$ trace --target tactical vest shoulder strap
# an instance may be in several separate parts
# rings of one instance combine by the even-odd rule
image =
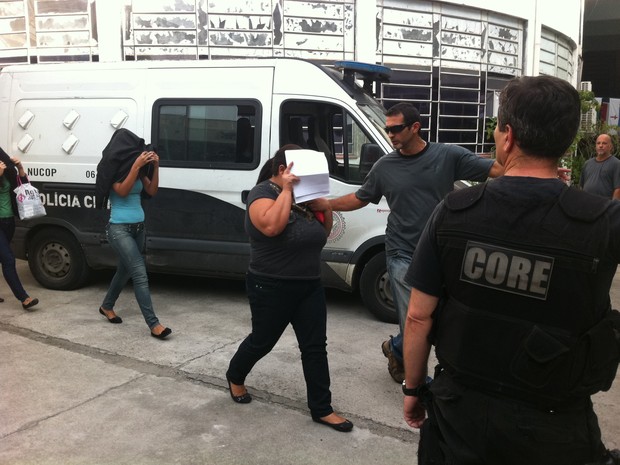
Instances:
[[[445,199],[445,204],[448,209],[452,211],[457,211],[466,209],[474,205],[482,197],[487,183],[482,183],[471,187],[454,191],[447,195]]]
[[[577,189],[573,187],[565,187],[559,197],[559,204],[563,212],[570,218],[586,222],[593,222],[605,212],[610,206],[612,201]]]

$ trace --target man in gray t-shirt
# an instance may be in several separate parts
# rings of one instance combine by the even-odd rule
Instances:
[[[596,141],[596,157],[589,160],[584,164],[579,182],[580,187],[587,192],[609,198],[620,199],[620,160],[612,155],[613,148],[611,136],[607,134],[600,134]]]
[[[477,181],[485,181],[493,164],[493,160],[482,158],[459,146],[431,143],[426,143],[423,149],[414,155],[405,155],[399,150],[394,151],[379,159],[368,174],[363,185],[354,195],[363,202],[377,204],[384,195],[390,207],[386,232],[386,253],[401,252],[412,255],[422,230],[435,207],[444,196],[453,189],[454,181],[462,179]]]
[[[382,351],[388,359],[388,371],[395,381],[401,383],[404,378],[402,359],[402,337],[411,288],[403,281],[421,232],[435,207],[453,187],[454,182],[461,179],[479,181],[500,175],[504,170],[492,160],[482,158],[459,146],[432,143],[428,143],[420,137],[420,116],[418,110],[411,104],[400,103],[390,108],[386,113],[386,130],[396,150],[379,159],[372,168],[358,191],[329,201],[334,211],[349,211],[359,209],[371,202],[377,204],[384,195],[390,208],[386,231],[386,261],[394,303],[399,316],[400,334],[382,343]]]

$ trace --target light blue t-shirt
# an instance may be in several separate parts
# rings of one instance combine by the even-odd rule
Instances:
[[[119,224],[124,224],[139,223],[144,221],[144,212],[141,205],[141,192],[143,188],[142,182],[138,179],[133,186],[129,194],[125,197],[121,197],[113,190],[110,191],[110,200],[111,208],[110,223]]]

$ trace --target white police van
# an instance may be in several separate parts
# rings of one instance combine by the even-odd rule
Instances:
[[[330,68],[302,60],[284,58],[193,61],[43,64],[7,66],[0,73],[0,144],[8,153],[22,158],[30,180],[40,191],[48,216],[18,224],[13,244],[17,258],[27,259],[33,275],[45,287],[62,290],[78,288],[86,282],[90,270],[115,267],[115,257],[106,241],[104,229],[109,211],[95,209],[94,190],[97,162],[115,129],[127,128],[154,145],[160,157],[160,188],[157,196],[145,203],[147,239],[146,260],[149,271],[176,274],[242,278],[248,266],[249,246],[244,227],[244,198],[256,181],[261,166],[282,144],[293,143],[325,153],[329,164],[331,197],[356,191],[375,160],[392,149],[383,129],[383,109],[369,94],[373,81],[385,80],[391,71],[385,67],[343,61]],[[384,238],[388,209],[385,202],[352,212],[334,212],[334,226],[323,253],[323,279],[327,286],[350,290],[359,289],[364,303],[379,319],[396,322],[385,269]]]

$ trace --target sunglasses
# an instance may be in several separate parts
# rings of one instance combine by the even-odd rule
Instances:
[[[384,127],[385,132],[388,133],[397,134],[403,131],[406,127],[409,127],[413,124],[401,124],[397,125],[389,126]]]

